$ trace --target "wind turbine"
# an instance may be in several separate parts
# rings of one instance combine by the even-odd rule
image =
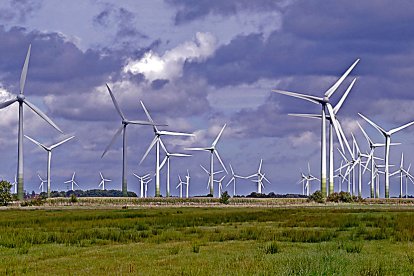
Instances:
[[[50,197],[51,187],[51,164],[52,150],[57,147],[70,140],[74,138],[76,136],[72,136],[61,141],[48,147],[32,138],[26,135],[23,135],[32,142],[40,147],[46,151],[47,151],[48,156],[47,163],[47,196]]]
[[[147,197],[148,185],[150,181],[151,183],[152,179],[150,178],[146,180],[145,179],[143,183],[144,183],[145,194],[144,195],[146,199]]]
[[[102,186],[102,190],[105,190],[105,182],[110,182],[113,180],[107,179],[106,180],[101,172],[99,172],[101,178],[101,182],[100,182],[98,187]]]
[[[358,113],[361,117],[375,128],[379,132],[384,136],[385,140],[385,198],[389,198],[389,155],[391,139],[391,135],[397,132],[414,124],[414,121],[411,122],[396,128],[394,128],[388,131],[385,130],[376,124],[360,113]]]
[[[178,175],[179,181],[178,186],[177,184],[176,189],[180,188],[180,193],[179,197],[182,198],[183,192],[183,184],[187,184],[184,182],[183,182],[180,176],[181,175]]]
[[[116,110],[122,119],[121,123],[122,123],[121,127],[117,130],[112,139],[104,151],[101,157],[102,159],[106,153],[115,141],[115,139],[120,135],[121,131],[123,135],[123,152],[122,156],[123,160],[122,173],[122,192],[124,197],[128,196],[127,195],[127,163],[127,146],[126,129],[127,125],[131,124],[142,125],[154,125],[154,122],[140,121],[135,120],[133,121],[129,120],[125,117],[120,108],[108,84],[105,84],[107,88]]]
[[[41,189],[42,194],[44,191],[44,183],[48,182],[47,181],[42,179],[40,175],[38,173],[38,176],[40,180],[41,181],[39,187],[39,191]]]
[[[334,128],[338,137],[340,137],[339,129],[336,122],[335,114],[333,108],[330,103],[330,98],[344,80],[350,73],[360,60],[358,58],[345,73],[339,78],[337,82],[325,92],[324,97],[318,97],[309,95],[286,91],[278,90],[271,90],[274,92],[298,98],[309,101],[313,103],[321,105],[321,116],[322,120],[321,129],[321,185],[321,192],[325,198],[327,194],[326,183],[326,123],[325,119],[326,115],[325,112],[325,108],[327,108],[329,114],[332,119]]]
[[[303,187],[303,194],[304,196],[305,187],[307,192],[306,193],[308,197],[310,194],[310,182],[314,180],[320,181],[320,180],[312,175],[310,169],[310,165],[308,161],[308,174],[306,175],[303,173],[301,173],[301,180],[297,183],[302,183]]]
[[[261,194],[262,192],[262,187],[264,188],[263,180],[264,180],[270,184],[272,183],[266,178],[264,172],[263,174],[261,170],[262,168],[263,159],[261,159],[257,173],[254,174],[247,177],[247,178],[251,178],[252,177],[257,176],[257,180],[252,180],[252,181],[257,183],[257,193]]]
[[[20,92],[15,98],[0,104],[0,110],[18,101],[19,106],[19,110],[18,141],[18,155],[17,178],[17,196],[19,200],[23,200],[24,192],[24,179],[23,156],[23,104],[27,105],[31,109],[38,115],[52,126],[57,130],[62,133],[63,133],[57,125],[45,114],[37,107],[33,104],[28,101],[24,94],[24,90],[28,68],[30,56],[31,49],[31,45],[29,45],[25,61],[23,67],[20,79]]]
[[[149,153],[152,148],[156,145],[156,156],[155,177],[156,177],[155,182],[156,180],[155,186],[156,184],[155,191],[155,196],[157,197],[161,196],[160,191],[160,153],[159,148],[160,146],[161,136],[167,135],[172,136],[194,136],[194,134],[178,132],[164,131],[159,131],[154,122],[144,104],[142,101],[140,101],[146,115],[148,119],[152,124],[153,122],[153,128],[154,134],[155,136],[147,150],[141,160],[139,164],[141,164]],[[169,196],[169,184],[168,187],[168,192],[167,190],[168,195],[166,196]]]
[[[186,181],[185,185],[186,183],[186,198],[189,198],[189,189],[190,179],[190,175],[188,169],[187,170]]]
[[[144,196],[144,186],[145,182],[150,176],[150,174],[145,174],[147,175],[140,176],[134,173],[132,174],[139,179],[140,183],[140,197],[143,198]],[[145,191],[147,190],[145,187]],[[145,196],[146,198],[146,193]]]
[[[169,197],[170,195],[170,157],[189,157],[192,155],[180,153],[169,153],[161,139],[159,139],[160,144],[166,155],[165,157],[159,166],[159,169],[163,169],[162,168],[167,162],[167,182],[166,193],[166,197]]]
[[[336,105],[332,109],[333,113],[336,117],[334,118],[329,115],[325,117],[330,122],[329,127],[329,185],[328,194],[331,194],[334,190],[334,153],[333,146],[334,148],[333,135],[333,129],[335,129],[337,136],[337,138],[341,146],[342,152],[344,149],[342,140],[344,141],[348,151],[352,154],[348,143],[339,120],[337,116],[336,116],[339,110],[343,104],[349,93],[356,82],[356,78],[355,77],[341,98]],[[315,114],[287,114],[291,116],[310,118],[314,118],[321,119],[321,115]]]
[[[233,198],[236,194],[236,178],[243,179],[247,179],[247,177],[242,176],[235,174],[235,173],[230,163],[229,165],[231,172],[232,176],[228,183],[226,184],[226,188],[232,181],[233,183]]]
[[[218,183],[218,192],[220,198],[222,191],[222,182],[226,176],[225,174],[224,176],[223,176],[218,180],[213,180]]]
[[[210,189],[210,193],[212,190],[211,191],[211,186],[210,182],[212,178],[213,179],[213,183],[215,182],[214,177],[215,174],[218,174],[223,172],[223,170],[218,171],[211,174],[206,168],[201,165],[200,166],[206,173],[209,177],[209,179],[207,185],[207,189]],[[214,196],[214,194],[210,194],[213,196]]]
[[[12,188],[14,185],[14,193],[17,194],[17,177],[15,174],[14,178],[14,182],[12,184]]]
[[[390,177],[399,173],[400,181],[400,198],[404,197],[403,196],[403,178],[405,175],[406,194],[406,198],[407,196],[407,181],[409,177],[410,181],[414,183],[413,181],[414,177],[409,173],[410,167],[411,169],[411,163],[408,167],[406,171],[406,169],[404,169],[404,156],[402,152],[401,155],[401,159],[400,166],[398,170],[390,174]]]
[[[210,194],[213,195],[214,193],[214,184],[213,186],[214,180],[214,156],[215,154],[217,158],[226,173],[228,173],[228,172],[223,162],[220,157],[216,148],[216,146],[226,126],[226,124],[224,124],[224,125],[214,141],[213,142],[210,147],[198,148],[186,148],[186,150],[201,151],[209,151],[211,155],[210,156],[210,172],[208,173],[210,178],[209,177],[209,182]]]
[[[79,186],[75,180],[74,181],[75,176],[75,172],[74,172],[71,179],[67,181],[63,182],[66,183],[71,183],[71,190],[74,191],[74,186],[75,184],[78,188]]]

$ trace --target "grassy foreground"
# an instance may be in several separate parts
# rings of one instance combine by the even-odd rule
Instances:
[[[364,275],[414,275],[414,214],[410,208],[380,208],[362,207],[346,208],[326,207],[245,208],[157,208],[97,210],[80,209],[76,210],[0,210],[0,275],[26,274],[39,275],[104,275],[108,274],[155,275]]]

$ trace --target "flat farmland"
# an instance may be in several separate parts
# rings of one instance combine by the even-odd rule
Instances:
[[[245,207],[230,208],[210,207],[165,207],[161,208],[143,207],[132,209],[113,208],[103,209],[80,208],[6,209],[0,211],[0,274],[4,275],[108,275],[306,275],[414,275],[414,213],[411,206],[364,206],[343,204],[332,206],[289,206],[273,208]]]

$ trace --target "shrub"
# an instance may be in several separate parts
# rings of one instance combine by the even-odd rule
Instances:
[[[313,201],[319,203],[324,203],[325,201],[325,199],[321,191],[319,190],[317,191],[316,191],[308,197],[308,201]]]
[[[78,200],[75,194],[73,192],[70,197],[70,201],[71,203],[75,203],[79,201]]]
[[[12,186],[8,181],[6,181],[2,180],[1,182],[0,180],[0,205],[3,206],[8,205],[12,200],[12,196],[10,190]]]
[[[227,191],[226,191],[222,193],[220,198],[219,202],[223,204],[227,204],[229,203],[229,199],[230,197]]]
[[[276,242],[272,242],[268,244],[265,248],[265,253],[268,254],[275,254],[280,252],[280,250],[279,246]]]

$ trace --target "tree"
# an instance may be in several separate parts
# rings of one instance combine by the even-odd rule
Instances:
[[[8,203],[12,201],[12,196],[10,190],[12,186],[8,181],[2,180],[0,182],[0,205],[3,206],[7,205]]]
[[[219,201],[220,203],[224,204],[228,204],[229,202],[229,200],[230,196],[229,196],[227,191],[226,191],[222,193],[220,198]]]

